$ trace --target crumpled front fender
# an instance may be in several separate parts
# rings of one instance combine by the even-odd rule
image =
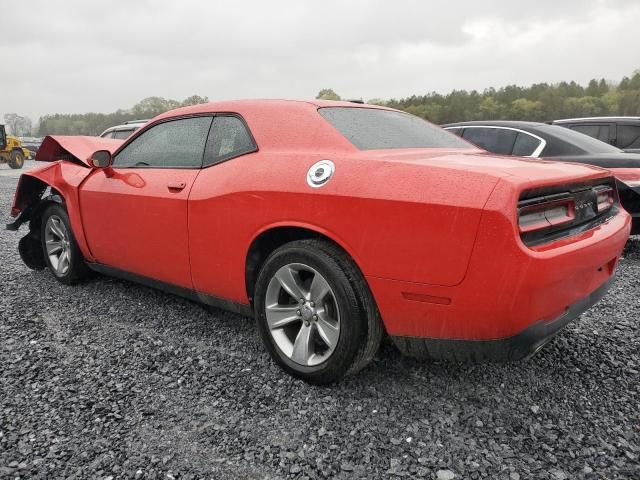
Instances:
[[[17,217],[14,222],[7,225],[8,230],[17,230],[20,225],[37,217],[41,212],[43,205],[54,200],[50,198],[42,199],[43,194],[50,188],[53,195],[58,195],[66,208],[74,236],[85,258],[89,261],[93,260],[92,256],[86,241],[80,215],[78,189],[82,182],[94,171],[79,164],[66,161],[57,161],[21,175],[15,194],[11,214],[13,218]]]

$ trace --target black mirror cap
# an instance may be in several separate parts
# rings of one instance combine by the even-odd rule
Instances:
[[[112,161],[112,157],[111,153],[107,150],[98,150],[92,154],[88,160],[89,165],[94,168],[107,168],[111,166]]]

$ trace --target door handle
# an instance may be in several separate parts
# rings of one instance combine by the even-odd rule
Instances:
[[[180,181],[175,181],[177,182],[172,182],[167,185],[168,190],[174,190],[178,191],[183,190],[186,186],[186,182]]]

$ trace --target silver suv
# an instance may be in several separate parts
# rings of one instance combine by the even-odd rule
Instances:
[[[128,121],[120,125],[114,126],[107,129],[99,136],[103,138],[124,139],[128,138],[131,134],[146,124],[149,120],[134,120]]]

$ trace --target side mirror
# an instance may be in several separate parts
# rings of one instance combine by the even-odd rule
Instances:
[[[112,163],[112,157],[111,153],[107,150],[100,150],[93,153],[88,160],[89,165],[94,168],[109,168]]]

